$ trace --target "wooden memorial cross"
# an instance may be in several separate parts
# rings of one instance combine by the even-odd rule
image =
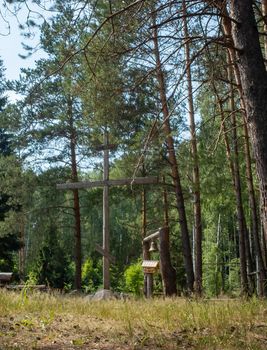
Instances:
[[[103,173],[103,180],[93,181],[85,181],[61,184],[57,184],[57,189],[65,190],[80,189],[92,188],[99,187],[103,187],[103,246],[96,245],[95,249],[103,256],[103,288],[109,290],[110,288],[110,262],[114,262],[114,258],[110,254],[110,248],[109,244],[110,240],[109,219],[109,186],[116,186],[143,184],[141,185],[149,184],[154,184],[158,183],[158,177],[141,177],[133,179],[131,178],[109,180],[109,150],[115,146],[108,143],[108,133],[104,133],[104,144],[99,147],[98,150],[103,150],[104,154]]]

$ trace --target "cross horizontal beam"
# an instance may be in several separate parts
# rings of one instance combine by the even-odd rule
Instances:
[[[137,185],[146,184],[155,184],[159,183],[158,177],[141,177],[133,179],[131,178],[119,179],[108,180],[88,181],[83,181],[70,183],[58,184],[57,183],[56,188],[60,190],[75,189],[80,189],[91,188],[109,186]]]
[[[107,257],[110,261],[111,262],[114,264],[115,264],[115,257],[114,257],[103,249],[99,244],[95,244],[95,250],[103,256]]]

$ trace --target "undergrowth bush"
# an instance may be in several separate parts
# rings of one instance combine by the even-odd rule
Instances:
[[[141,296],[142,294],[142,289],[144,281],[144,275],[140,260],[127,268],[124,273],[125,281],[126,291],[134,294],[137,296]]]

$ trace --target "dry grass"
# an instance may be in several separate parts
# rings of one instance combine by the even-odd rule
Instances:
[[[154,300],[108,301],[96,302],[88,301],[81,297],[69,297],[58,295],[44,294],[37,293],[28,295],[0,290],[0,349],[100,349],[104,350],[121,349],[218,349],[267,349],[267,302],[254,299],[249,301],[235,300],[211,301],[191,301],[183,299]]]

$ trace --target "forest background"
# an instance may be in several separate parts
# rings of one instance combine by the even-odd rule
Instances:
[[[169,228],[172,263],[175,270],[178,293],[194,292],[207,295],[266,294],[266,268],[265,205],[261,177],[256,176],[255,148],[251,147],[251,135],[246,105],[246,95],[242,89],[238,57],[240,53],[231,36],[231,26],[237,22],[229,13],[227,1],[74,1],[32,2],[40,7],[40,11],[31,10],[31,2],[5,1],[5,6],[16,14],[23,8],[29,13],[26,22],[20,28],[25,37],[25,43],[33,31],[40,31],[40,47],[45,53],[45,58],[38,59],[34,68],[22,69],[20,77],[17,81],[5,81],[3,63],[1,67],[1,140],[0,271],[16,271],[18,280],[29,278],[37,283],[46,283],[52,287],[70,289],[75,288],[93,292],[102,286],[102,258],[95,250],[95,243],[102,243],[102,189],[63,191],[56,190],[56,184],[81,180],[96,180],[102,178],[102,155],[98,148],[103,142],[103,133],[108,130],[110,142],[117,147],[112,152],[110,178],[119,178],[158,175],[160,185],[110,188],[111,241],[110,248],[117,261],[111,268],[111,282],[113,290],[142,293],[143,276],[140,261],[142,257],[142,239],[159,227],[165,226]],[[256,21],[262,55],[266,55],[265,1],[248,1],[250,13]],[[10,89],[22,98],[12,103],[5,97]],[[158,292],[162,291],[160,276],[155,276],[155,287]],[[25,44],[25,57],[36,49]]]

